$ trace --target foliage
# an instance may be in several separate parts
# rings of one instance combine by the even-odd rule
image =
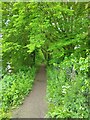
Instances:
[[[1,105],[0,107],[2,118],[3,114],[6,115],[5,113],[9,114],[8,113],[9,110],[14,108],[21,104],[22,104],[23,100],[24,100],[25,96],[27,96],[30,91],[31,91],[34,79],[35,73],[35,69],[34,67],[32,68],[28,68],[26,72],[26,69],[25,71],[23,70],[19,70],[19,72],[15,74],[14,73],[10,75],[5,75],[0,84],[2,85],[2,89],[0,91],[1,94],[0,95],[1,103],[0,101]]]
[[[11,80],[15,78],[15,80],[21,79],[25,83],[21,86],[28,85],[24,80],[24,76],[20,78],[16,71],[19,71],[19,75],[27,76],[28,73],[26,68],[32,67],[34,65],[40,63],[44,60],[48,67],[48,93],[47,91],[49,102],[50,108],[48,112],[48,116],[53,117],[87,117],[88,112],[87,109],[87,104],[85,103],[87,98],[85,96],[88,91],[89,82],[88,82],[90,70],[90,60],[88,60],[90,57],[90,45],[89,47],[90,40],[88,30],[90,28],[88,11],[90,10],[90,3],[88,2],[32,2],[7,2],[9,3],[3,2],[2,5],[2,22],[3,30],[2,28],[3,35],[2,48],[3,66],[3,70],[5,70],[9,61],[14,73],[17,75],[13,74],[11,79],[10,75],[6,78]],[[26,75],[18,70],[24,69],[27,73]],[[11,91],[15,87],[12,81],[13,88],[10,88]],[[22,91],[24,96],[26,93]],[[17,104],[21,101],[18,100]],[[49,67],[53,65],[55,67]],[[23,99],[22,95],[20,99]],[[25,88],[26,92],[28,90]],[[7,104],[11,105],[9,102]],[[11,102],[13,105],[15,103]],[[17,100],[17,97],[14,98]],[[10,94],[12,93],[7,93]]]
[[[64,57],[67,56],[71,55],[72,52],[75,51],[79,52],[82,56],[85,56],[85,52],[88,45],[88,33],[87,29],[89,25],[88,12],[89,8],[89,4],[88,2],[84,3],[57,3],[53,2],[47,3],[49,2],[41,3],[43,2],[37,3],[32,2],[22,3],[19,2],[15,3],[10,2],[8,3],[2,3],[3,13],[2,17],[3,21],[3,50],[3,68],[5,67],[7,62],[10,62],[14,68],[15,69],[19,68],[18,67],[18,66],[22,66],[23,64],[29,66],[35,63],[35,54],[37,54],[37,50],[40,49],[43,53],[46,61],[51,63],[52,64],[54,62],[58,62],[58,59],[63,60]],[[77,47],[80,49],[73,49]]]
[[[48,78],[47,93],[47,97],[48,101],[49,109],[47,116],[49,117],[64,118],[88,118],[89,113],[88,108],[89,103],[88,99],[89,91],[89,78],[88,78],[86,73],[87,73],[88,62],[87,59],[81,58],[80,58],[77,63],[75,56],[71,58],[65,58],[65,59],[60,65],[60,67],[56,66],[57,65],[52,66],[47,69]],[[72,65],[73,63],[73,67],[72,69]],[[75,72],[76,70],[77,72],[77,73]],[[52,69],[53,67],[53,71]]]

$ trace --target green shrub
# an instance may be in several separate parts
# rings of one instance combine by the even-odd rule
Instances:
[[[4,116],[9,113],[7,112],[11,110],[10,109],[14,108],[21,104],[22,104],[23,101],[26,95],[29,95],[27,94],[31,91],[33,82],[34,80],[35,72],[35,68],[33,67],[34,68],[30,68],[26,70],[26,69],[22,71],[23,70],[19,70],[19,72],[15,74],[14,73],[10,75],[8,74],[9,75],[5,75],[0,84],[2,84],[2,89],[0,91],[1,106],[0,107],[1,107],[0,111],[2,112],[0,112],[1,114],[5,114]]]
[[[53,117],[60,118],[88,118],[89,113],[88,108],[88,103],[89,85],[89,80],[86,73],[87,73],[87,69],[88,65],[87,62],[88,64],[87,58],[81,58],[78,60],[72,57],[70,58],[65,58],[65,60],[59,65],[54,64],[54,66],[48,67],[47,70],[48,81],[47,84],[47,92],[48,106],[49,106],[48,110],[47,117],[50,117],[55,118]],[[76,73],[77,70],[77,75]],[[73,68],[72,66],[73,64]]]

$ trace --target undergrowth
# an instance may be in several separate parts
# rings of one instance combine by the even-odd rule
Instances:
[[[64,61],[59,64],[55,64],[54,62],[54,65],[48,66],[47,71],[48,80],[47,83],[47,92],[48,106],[49,106],[47,115],[46,115],[47,117],[56,118],[88,118],[89,112],[88,107],[89,103],[88,99],[89,91],[89,78],[87,77],[88,69],[88,58],[84,58],[80,57],[80,60],[74,58],[76,57],[72,57],[70,58],[65,58]]]
[[[35,71],[36,71],[34,67],[32,68],[26,68],[19,70],[17,73],[13,74],[15,73],[10,74],[6,74],[2,80],[1,79],[0,85],[2,86],[0,90],[0,118],[6,118],[8,119],[11,115],[11,113],[10,113],[13,108],[15,108],[21,104],[22,104],[25,97],[26,96],[27,96],[32,89],[33,81],[34,83]]]

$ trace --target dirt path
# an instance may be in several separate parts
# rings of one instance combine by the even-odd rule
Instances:
[[[45,98],[46,94],[46,76],[45,67],[46,66],[42,65],[39,72],[36,77],[35,82],[33,87],[32,92],[30,92],[29,96],[26,98],[23,104],[24,105],[22,105],[17,109],[13,112],[13,118],[44,118],[47,111],[47,104],[45,99],[47,98]]]

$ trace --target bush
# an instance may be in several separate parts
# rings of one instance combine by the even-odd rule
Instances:
[[[47,96],[49,108],[48,110],[47,117],[50,117],[55,118],[53,117],[60,118],[88,118],[89,113],[88,108],[88,103],[89,85],[89,80],[86,73],[87,73],[87,68],[88,64],[87,58],[81,58],[78,60],[72,57],[70,59],[66,58],[65,59],[61,64],[56,66],[56,64],[53,65],[55,66],[48,67],[47,72],[48,79],[47,92]],[[76,70],[77,72],[77,73],[75,72]],[[74,70],[74,74],[73,72]],[[57,68],[59,69],[56,69]]]
[[[25,71],[26,70],[21,71],[23,70],[19,70],[19,72],[15,74],[14,73],[10,75],[8,74],[9,75],[5,75],[0,84],[2,84],[2,89],[0,91],[1,95],[0,93],[1,102],[2,100],[1,105],[0,108],[1,106],[0,112],[1,110],[1,114],[5,114],[6,112],[8,115],[8,111],[13,108],[17,107],[18,105],[22,104],[23,101],[26,95],[29,95],[27,94],[31,91],[33,82],[34,80],[35,72],[35,68],[33,67],[34,68],[29,68],[29,69]]]

